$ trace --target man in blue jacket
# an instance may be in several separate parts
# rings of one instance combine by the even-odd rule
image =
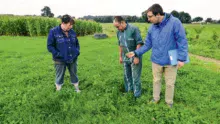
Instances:
[[[69,71],[70,75],[70,78],[71,82],[75,88],[76,93],[77,92],[80,92],[78,85],[79,84],[78,80],[77,71],[77,59],[80,53],[80,48],[78,40],[76,36],[76,34],[72,28],[74,21],[71,16],[67,15],[65,15],[61,17],[62,23],[58,26],[51,29],[48,36],[47,43],[47,47],[48,51],[52,53],[53,59],[55,64],[56,76],[55,82],[56,88],[56,89],[58,92],[61,88],[64,82],[64,76],[66,68],[67,67]]]
[[[177,69],[182,67],[187,59],[188,49],[188,45],[186,37],[184,28],[179,19],[176,18],[169,14],[163,12],[163,11],[162,7],[158,4],[153,4],[146,12],[148,19],[152,24],[149,29],[145,43],[142,47],[137,50],[134,51],[127,54],[128,57],[139,56],[140,56],[152,48],[152,52],[151,59],[152,63],[153,81],[153,98],[152,102],[154,103],[158,103],[160,99],[160,98],[162,75],[164,73],[165,80],[166,84],[165,99],[166,102],[169,107],[172,107],[173,103],[174,91],[175,80],[176,82]],[[177,55],[177,61],[178,61],[177,65],[171,65],[170,59],[168,53],[169,50],[173,50],[176,49],[178,54]]]

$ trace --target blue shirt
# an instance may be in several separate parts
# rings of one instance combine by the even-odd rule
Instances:
[[[163,66],[166,65],[171,65],[168,53],[169,50],[177,49],[178,57],[177,59],[180,61],[184,61],[187,59],[188,49],[188,43],[186,37],[185,31],[183,26],[179,19],[172,16],[173,15],[165,14],[163,21],[159,24],[152,24],[149,29],[147,34],[145,43],[142,47],[137,50],[134,51],[137,56],[140,56],[152,48],[152,50],[151,61],[158,64]]]
[[[76,34],[73,29],[70,29],[68,32],[68,36],[67,38],[66,34],[62,31],[61,26],[57,26],[57,27],[52,28],[49,33],[47,41],[47,47],[48,51],[52,53],[53,59],[53,60],[67,63],[71,63],[75,60],[76,60],[80,53],[80,48],[78,40],[76,36]]]

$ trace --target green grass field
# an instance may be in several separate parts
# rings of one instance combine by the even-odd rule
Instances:
[[[164,98],[164,82],[162,87],[161,102],[157,105],[153,105],[148,103],[152,98],[152,77],[150,57],[150,52],[146,53],[143,60],[142,83],[142,96],[135,101],[133,97],[132,93],[124,93],[122,65],[119,64],[118,50],[117,41],[113,31],[109,30],[110,34],[109,38],[102,40],[96,40],[91,36],[79,37],[81,48],[81,53],[78,60],[78,73],[80,81],[80,87],[82,91],[80,94],[74,93],[74,88],[70,85],[68,72],[66,74],[63,89],[59,92],[55,91],[54,81],[55,73],[51,55],[46,48],[46,37],[21,37],[1,36],[0,41],[0,123],[84,123],[137,123],[156,123],[160,124],[165,123],[219,123],[220,121],[220,72],[216,68],[215,64],[201,61],[191,57],[191,62],[179,70],[175,90],[174,106],[171,110],[165,105]]]

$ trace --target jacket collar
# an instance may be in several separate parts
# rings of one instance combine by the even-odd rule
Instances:
[[[164,17],[161,23],[157,24],[153,24],[157,27],[161,27],[165,25],[166,25],[167,21],[169,20],[172,15],[167,13],[164,13]]]

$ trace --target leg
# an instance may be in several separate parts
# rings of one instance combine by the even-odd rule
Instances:
[[[133,90],[132,81],[132,75],[131,68],[131,64],[128,64],[124,62],[124,79],[125,91],[127,92]]]
[[[153,80],[153,97],[155,101],[159,101],[160,99],[161,86],[162,76],[163,70],[163,66],[161,66],[155,63],[152,63]]]
[[[64,80],[64,76],[66,68],[66,67],[65,63],[59,62],[56,61],[55,64],[55,68],[56,74],[55,83],[58,91],[59,89],[60,91],[62,84],[63,86]]]
[[[67,65],[70,75],[70,80],[73,85],[74,85],[76,92],[80,92],[79,87],[78,88],[79,83],[77,73],[77,60],[73,62],[69,64],[68,63],[68,67]]]
[[[72,84],[74,84],[78,83],[77,69],[77,60],[69,64],[68,63],[68,67],[67,65],[70,75],[70,80]]]
[[[165,75],[166,89],[165,96],[165,100],[167,104],[173,104],[174,90],[176,78],[177,72],[177,66],[166,66],[165,69]]]
[[[141,57],[139,63],[135,65],[133,63],[132,66],[132,78],[133,82],[131,83],[133,83],[134,95],[135,97],[139,97],[141,94],[141,80],[140,80],[142,68],[142,59]]]

